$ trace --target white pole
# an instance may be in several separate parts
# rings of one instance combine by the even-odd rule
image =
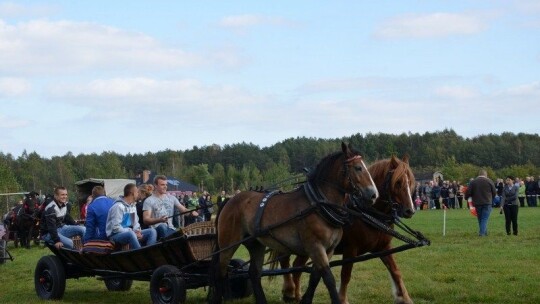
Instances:
[[[445,236],[446,228],[446,209],[447,208],[443,207],[443,236]]]

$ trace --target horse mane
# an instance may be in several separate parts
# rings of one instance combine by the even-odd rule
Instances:
[[[314,170],[307,175],[307,181],[312,182],[314,182],[320,180],[322,175],[326,172],[328,172],[328,168],[333,165],[338,158],[344,155],[345,154],[341,151],[337,151],[330,154],[321,159],[317,165],[316,166]],[[360,153],[359,152],[355,150],[351,150],[355,155],[359,155]]]
[[[386,174],[391,170],[395,170],[390,181],[392,186],[400,180],[405,176],[407,176],[410,183],[414,183],[415,179],[407,163],[397,158],[395,160],[397,165],[395,168],[391,168],[392,160],[391,158],[377,161],[369,166],[369,170],[375,182],[376,181],[382,181],[383,184],[386,178]]]

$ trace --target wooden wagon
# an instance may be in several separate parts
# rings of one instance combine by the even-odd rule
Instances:
[[[80,250],[58,249],[51,245],[47,245],[54,254],[42,257],[37,264],[34,275],[35,289],[38,296],[43,299],[59,299],[63,297],[67,279],[85,277],[97,277],[103,280],[108,290],[113,291],[130,290],[133,280],[150,281],[150,294],[153,303],[183,303],[186,298],[186,290],[210,285],[210,278],[212,250],[215,239],[215,229],[211,221],[192,224],[153,245],[133,250],[117,251],[107,254],[82,253]],[[252,295],[248,278],[240,276],[231,281],[232,298],[240,298]],[[240,260],[233,260],[230,266],[240,272],[245,272],[244,262]]]

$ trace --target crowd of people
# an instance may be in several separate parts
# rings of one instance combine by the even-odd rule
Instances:
[[[517,220],[519,207],[537,207],[540,196],[540,175],[536,181],[533,176],[527,176],[524,180],[518,177],[508,176],[504,179],[498,178],[494,181],[488,178],[485,170],[480,170],[479,175],[475,178],[471,178],[465,185],[457,181],[445,181],[438,179],[427,181],[423,186],[417,181],[414,193],[412,194],[418,210],[440,209],[443,208],[450,209],[473,208],[478,219],[479,229],[479,236],[488,236],[487,225],[492,208],[500,208],[500,213],[505,215],[505,227],[507,235],[518,235],[518,225]]]
[[[67,206],[68,193],[66,187],[57,187],[54,192],[54,198],[44,209],[40,227],[42,239],[58,248],[64,247],[74,249],[73,237],[79,236],[84,244],[91,241],[108,241],[120,245],[129,245],[130,250],[153,244],[177,231],[177,228],[201,221],[210,221],[214,210],[214,204],[210,195],[206,190],[199,196],[197,192],[193,192],[189,195],[183,193],[178,196],[167,193],[167,178],[161,174],[154,178],[153,184],[143,184],[137,187],[133,182],[126,185],[121,196],[115,200],[106,196],[106,192],[103,186],[95,186],[82,208],[80,214],[84,221],[84,226],[77,223],[71,216]],[[223,190],[218,197],[216,204],[221,204],[229,198]]]
[[[416,182],[416,187],[413,193],[413,199],[416,203],[417,210],[430,209],[437,209],[446,208],[453,209],[470,208],[465,197],[469,185],[475,178],[471,178],[465,185],[458,181],[445,181],[438,179],[427,181],[422,186],[420,182]],[[517,199],[520,207],[537,207],[540,199],[540,175],[536,181],[533,176],[528,176],[524,179],[517,177],[511,177],[514,184],[517,190]],[[496,190],[496,194],[491,203],[493,207],[500,207],[503,194],[503,190],[506,184],[506,179],[498,178],[494,181]]]

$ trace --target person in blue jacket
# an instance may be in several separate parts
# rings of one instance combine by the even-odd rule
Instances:
[[[106,225],[108,213],[114,202],[111,198],[107,197],[104,187],[100,186],[95,186],[92,190],[92,195],[93,199],[87,206],[86,219],[85,223],[86,231],[84,235],[83,242],[84,244],[90,240],[108,240],[106,232]]]

